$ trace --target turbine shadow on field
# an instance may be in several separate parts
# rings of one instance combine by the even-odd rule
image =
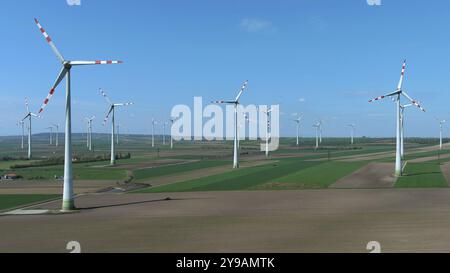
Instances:
[[[442,172],[421,172],[421,173],[405,174],[402,176],[410,177],[423,175],[434,174],[439,174]]]
[[[95,209],[108,208],[126,206],[143,204],[160,202],[177,201],[187,200],[200,199],[207,199],[205,198],[172,198],[168,197],[163,199],[149,200],[140,201],[132,202],[127,202],[123,203],[106,205],[78,208],[80,210],[91,210]]]

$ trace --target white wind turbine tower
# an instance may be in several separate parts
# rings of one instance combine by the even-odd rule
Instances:
[[[346,126],[350,127],[351,131],[351,145],[355,144],[354,143],[354,133],[356,125],[354,124],[349,124]]]
[[[440,150],[442,150],[443,146],[443,126],[445,122],[446,124],[446,120],[441,120],[437,118],[435,119],[439,122],[440,132]]]
[[[120,103],[112,103],[105,93],[101,88],[100,91],[102,95],[110,106],[109,110],[104,120],[103,125],[105,125],[110,115],[112,114],[111,129],[111,163],[109,164],[114,165],[115,163],[115,147],[114,143],[115,131],[115,109],[116,107],[133,105],[133,103],[132,102]]]
[[[61,125],[57,124],[53,124],[53,125],[56,129],[55,144],[57,148],[59,145],[59,126]]]
[[[116,129],[116,143],[118,146],[119,142],[120,128],[121,125],[119,124],[117,124]]]
[[[318,123],[319,133],[319,142],[321,145],[322,141],[322,126],[323,122],[321,119]]]
[[[245,81],[242,86],[236,98],[232,101],[216,101],[212,103],[223,104],[230,104],[234,105],[234,140],[233,159],[233,168],[239,168],[239,161],[238,134],[238,115],[237,108],[239,104],[239,100],[242,95],[248,84],[248,81]]]
[[[86,122],[86,147],[89,148],[89,121],[88,123],[87,118],[85,118]]]
[[[85,119],[87,123],[87,146],[90,152],[91,150],[92,152],[92,123],[95,118],[95,116],[93,116],[89,118],[86,117]]]
[[[51,126],[47,128],[46,129],[50,130],[49,139],[49,144],[52,145],[53,145],[53,127]]]
[[[27,113],[26,115],[22,120],[23,123],[27,118],[28,120],[28,159],[31,159],[32,157],[32,130],[31,121],[33,117],[38,117],[37,115],[31,112],[30,113],[29,107],[28,100],[27,98],[25,102]]]
[[[405,121],[404,116],[404,110],[408,107],[409,107],[413,105],[411,104],[404,105],[400,104],[400,153],[401,159],[404,159],[404,125]]]
[[[22,130],[21,141],[21,149],[24,149],[24,121],[19,121],[17,125],[21,124],[20,125]]]
[[[402,89],[404,77],[406,66],[406,59],[403,63],[402,70],[399,82],[396,91],[373,99],[368,102],[376,101],[388,97],[394,97],[396,104],[396,115],[397,113],[396,122],[397,127],[396,130],[396,150],[395,173],[396,176],[402,176],[402,169],[401,146],[401,104],[400,100],[402,95],[407,99],[414,105],[424,112],[426,111],[421,106],[418,101],[414,100]]]
[[[51,89],[40,110],[39,113],[42,113],[44,109],[53,95],[55,90],[62,80],[66,77],[67,84],[66,85],[66,96],[65,129],[65,146],[64,169],[64,183],[62,211],[72,210],[75,208],[73,192],[72,156],[71,114],[71,68],[74,66],[95,65],[112,64],[119,64],[123,62],[119,61],[102,61],[98,60],[94,61],[70,61],[65,59],[58,50],[50,37],[40,24],[36,18],[35,20],[36,24],[53,51],[62,65],[62,68],[58,76],[56,81]]]
[[[301,114],[296,113],[297,118],[293,120],[295,121],[293,122],[296,122],[297,127],[296,142],[296,146],[299,146],[299,139],[300,127],[301,121],[303,117],[303,115]]]

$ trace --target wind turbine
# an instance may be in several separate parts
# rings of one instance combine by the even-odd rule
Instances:
[[[27,118],[29,123],[28,126],[28,159],[31,159],[32,157],[32,128],[31,123],[32,117],[38,117],[37,115],[31,112],[30,112],[29,108],[28,99],[25,99],[25,103],[27,112],[26,115],[22,120],[23,123]]]
[[[239,168],[239,161],[238,134],[238,115],[237,108],[239,104],[239,100],[242,95],[248,84],[248,81],[245,81],[241,87],[241,88],[236,97],[233,101],[223,101],[225,100],[217,101],[216,101],[212,103],[221,104],[230,104],[234,105],[234,140],[233,159],[233,168]]]
[[[166,134],[165,133],[167,122],[163,122],[163,146],[167,145],[166,144],[166,140],[165,142],[166,138]]]
[[[357,125],[353,124],[349,124],[346,126],[350,127],[351,131],[351,145],[355,144],[354,143],[354,134],[355,126]]]
[[[267,121],[266,128],[266,141],[265,154],[267,158],[269,155],[269,142],[270,134],[269,136],[270,120],[270,113],[272,112],[272,108],[271,108],[266,111],[262,111],[266,114]]]
[[[51,145],[53,145],[53,127],[51,126],[47,128],[46,129],[50,130],[49,143]]]
[[[157,123],[153,117],[152,119],[152,147],[155,147],[155,140],[154,136],[155,124]]]
[[[296,113],[297,118],[295,119],[294,120],[295,123],[296,121],[297,127],[296,144],[296,146],[299,146],[299,138],[300,124],[303,117],[303,115],[301,114]]]
[[[24,149],[24,121],[19,121],[17,125],[21,124],[20,125],[22,130],[21,141],[21,149]]]
[[[396,91],[387,94],[373,99],[368,101],[371,102],[376,101],[388,97],[394,97],[396,104],[396,114],[397,112],[396,122],[397,126],[396,131],[396,149],[395,172],[395,176],[402,176],[402,169],[401,146],[401,136],[402,132],[401,127],[401,96],[403,96],[411,102],[411,104],[416,106],[425,113],[425,109],[420,105],[418,101],[414,100],[402,89],[405,71],[406,69],[406,59],[403,63],[402,70],[399,82]]]
[[[106,94],[101,88],[100,91],[102,95],[110,106],[109,110],[104,120],[103,125],[105,125],[110,115],[112,114],[111,129],[111,163],[109,164],[114,165],[115,163],[115,148],[114,144],[115,130],[115,109],[116,107],[133,105],[133,103],[132,102],[120,103],[112,103]]]
[[[170,133],[170,148],[173,149],[173,140],[172,133]],[[176,120],[176,119],[175,117],[171,117],[170,119],[171,127],[173,127],[173,125]]]
[[[437,118],[435,119],[439,122],[440,132],[440,150],[442,150],[443,146],[443,126],[445,122],[446,124],[446,120],[441,120]]]
[[[313,127],[316,128],[316,144],[315,149],[318,149],[319,147],[319,131],[321,127],[321,123],[319,122],[315,124],[314,123]]]
[[[89,151],[92,151],[92,122],[95,118],[95,116],[90,117],[92,118],[85,118],[87,123],[88,133],[87,140],[87,144]]]
[[[39,114],[43,112],[44,109],[53,95],[55,90],[62,80],[66,77],[67,84],[66,85],[66,90],[65,133],[65,146],[64,169],[64,183],[62,211],[73,210],[75,207],[74,203],[73,188],[72,159],[71,111],[71,70],[73,66],[93,65],[114,64],[119,64],[123,62],[119,61],[102,61],[98,60],[94,61],[72,61],[66,60],[58,50],[50,37],[40,24],[38,20],[34,19],[36,24],[51,48],[62,65],[62,68],[58,76],[56,81],[51,89],[40,110],[39,109]]]
[[[56,136],[55,143],[55,144],[58,148],[59,144],[59,126],[61,125],[57,124],[53,124],[53,125],[56,129],[56,134],[55,138]]]

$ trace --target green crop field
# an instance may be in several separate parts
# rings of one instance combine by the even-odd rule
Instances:
[[[367,162],[340,162],[330,161],[332,162],[327,162],[307,168],[305,168],[280,178],[272,182],[258,186],[258,189],[263,189],[267,190],[274,189],[311,189],[326,188],[341,178],[359,169],[367,164]]]
[[[138,192],[162,192],[207,191],[240,190],[277,189],[308,188],[325,188],[340,178],[360,168],[366,164],[365,162],[354,162],[350,163],[342,162],[325,162],[296,160],[291,158],[283,160],[278,163],[230,171],[225,173],[177,183],[141,190]]]
[[[125,170],[109,168],[110,167],[100,168],[96,168],[81,166],[74,165],[73,173],[74,175],[74,179],[81,180],[109,180],[124,179],[126,176],[126,172]],[[14,170],[17,174],[28,180],[53,180],[55,176],[59,177],[63,175],[63,166],[53,166],[49,167],[34,167],[30,168],[18,169]]]
[[[404,175],[397,180],[395,187],[402,188],[421,188],[442,187],[446,187],[448,186],[447,182],[440,169],[440,165],[435,163],[409,163],[406,167],[404,171]]]
[[[0,210],[10,209],[13,208],[35,203],[44,201],[54,199],[59,197],[59,195],[53,195],[47,194],[49,195],[27,194],[22,194],[2,195],[4,194],[0,195]]]
[[[393,158],[392,153],[395,148],[393,139],[355,138],[355,145],[349,145],[349,138],[324,138],[320,149],[314,149],[315,138],[302,138],[300,147],[295,147],[295,138],[280,138],[280,148],[269,156],[267,164],[235,170],[231,168],[233,141],[187,141],[175,142],[174,150],[168,145],[162,145],[162,136],[156,136],[156,147],[151,147],[151,137],[142,135],[122,135],[116,152],[125,155],[130,154],[131,158],[119,159],[114,167],[109,166],[110,135],[106,134],[93,134],[94,151],[87,151],[84,134],[73,134],[74,156],[86,163],[73,163],[73,174],[75,180],[106,180],[135,182],[144,184],[158,177],[177,175],[178,179],[186,173],[186,181],[179,182],[145,189],[140,192],[210,191],[239,190],[278,190],[301,189],[323,189],[343,177],[363,167],[369,161],[344,162],[336,161],[348,157],[367,156],[385,152],[371,162],[392,162]],[[64,149],[61,135],[59,148],[48,144],[48,134],[38,134],[33,136],[33,160],[26,160],[26,149],[19,149],[20,137],[0,137],[0,163],[1,173],[14,172],[26,180],[47,181],[63,176],[62,160],[54,160],[62,157]],[[439,187],[446,183],[437,166],[408,164],[405,176],[397,181],[396,187]],[[409,139],[406,148],[408,160],[424,157],[436,156],[436,158],[426,163],[436,163],[437,159],[437,151],[413,150],[417,148],[423,148],[436,144],[436,139]],[[259,150],[260,141],[241,141],[241,161],[250,161],[264,153]],[[196,171],[222,166],[224,170],[221,174],[206,176],[191,180],[189,175]],[[450,150],[442,150],[441,154],[441,163],[449,161]],[[25,166],[32,164],[42,165],[50,162],[49,166]],[[176,160],[187,160],[192,162],[176,162]],[[422,181],[431,179],[431,183]],[[203,172],[197,172],[200,176]]]
[[[137,181],[141,181],[156,177],[168,175],[179,174],[191,171],[208,168],[226,165],[231,163],[227,161],[197,161],[199,162],[187,163],[180,164],[158,167],[145,169],[141,169],[133,171],[134,177]]]

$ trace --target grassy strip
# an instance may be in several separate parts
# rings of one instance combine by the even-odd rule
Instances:
[[[53,195],[49,194],[45,195],[37,194],[13,194],[11,195],[0,195],[0,210],[3,210],[22,206],[35,203],[53,199],[59,197],[59,195]]]
[[[401,188],[423,188],[444,187],[448,186],[447,182],[440,169],[440,165],[432,163],[409,163],[406,167],[404,172],[404,176],[400,177],[397,181],[394,187]]]

